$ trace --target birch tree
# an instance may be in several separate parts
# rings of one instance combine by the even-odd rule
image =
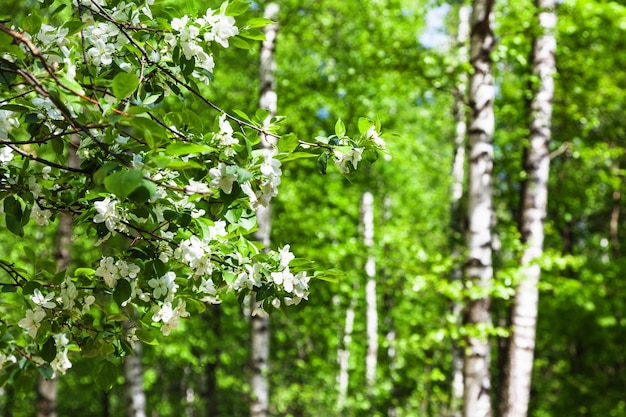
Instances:
[[[457,261],[461,256],[458,245],[463,226],[461,207],[461,200],[463,196],[465,177],[465,172],[467,121],[466,101],[467,91],[467,74],[462,70],[459,74],[457,84],[454,90],[454,119],[455,123],[454,154],[452,173],[452,181],[451,212],[452,230],[455,232],[451,242],[453,246],[452,257]],[[451,416],[460,417],[463,400],[463,354],[460,346],[456,342],[452,350],[452,371]],[[456,40],[459,62],[465,62],[468,58],[468,45],[471,8],[463,3],[459,8],[458,15],[458,29]],[[460,325],[463,305],[455,299],[452,305],[452,313]],[[459,282],[463,274],[460,265],[452,271],[452,280]]]
[[[376,276],[376,263],[374,255],[371,252],[374,242],[374,198],[372,193],[368,191],[363,194],[362,201],[362,209],[364,240],[364,244],[369,253],[366,260],[365,269],[367,280],[365,291],[366,311],[366,325],[367,341],[366,364],[365,374],[368,393],[370,396],[375,382],[378,350],[378,316],[377,307]]]
[[[466,285],[471,293],[466,312],[466,321],[471,327],[464,359],[464,399],[463,416],[468,417],[486,417],[491,415],[490,392],[490,346],[484,329],[491,324],[489,291],[493,277],[492,254],[492,225],[494,216],[492,198],[493,143],[494,123],[494,84],[490,54],[494,46],[494,36],[492,31],[494,0],[474,0],[471,21],[470,62],[473,68],[469,88],[469,99],[470,111],[468,123],[469,153],[468,174],[469,178],[468,193],[468,221],[467,240],[468,258],[466,266]]]
[[[554,94],[554,85],[553,76],[556,70],[555,61],[556,40],[555,33],[557,19],[556,12],[556,0],[535,0],[540,34],[533,41],[531,56],[532,70],[536,83],[530,104],[531,116],[528,143],[524,158],[524,168],[526,176],[522,192],[521,231],[522,240],[525,245],[521,260],[521,275],[512,306],[512,334],[509,342],[508,355],[504,370],[503,397],[499,405],[501,417],[526,417],[529,404],[538,308],[538,284],[541,272],[538,260],[542,256],[544,236],[544,221],[546,217],[550,158],[549,145],[551,134],[552,101]]]
[[[265,314],[253,314],[251,322],[252,326],[251,347],[253,368],[250,382],[252,395],[250,413],[251,417],[266,417],[269,412],[269,380],[270,324],[269,316]],[[277,101],[275,75],[275,62],[274,57],[275,43],[278,32],[278,23],[272,23],[264,28],[266,38],[261,47],[260,56],[260,108],[267,109],[269,113],[263,125],[269,125],[277,110]],[[269,248],[271,233],[271,217],[270,204],[259,206],[256,210],[258,229],[254,234],[255,238],[265,246]],[[269,3],[266,7],[263,17],[273,20],[278,18],[279,6],[275,3]],[[275,144],[268,135],[261,135],[261,146],[264,151],[275,154]],[[253,304],[257,301],[252,296]]]
[[[125,382],[124,387],[126,403],[126,417],[146,417],[146,399],[143,387],[142,347],[139,341],[133,342],[134,355],[129,355],[124,357],[123,365],[124,379]],[[132,328],[132,323],[128,323],[128,328]]]

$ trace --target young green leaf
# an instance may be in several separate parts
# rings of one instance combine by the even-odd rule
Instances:
[[[346,129],[344,124],[341,119],[338,119],[335,125],[335,134],[340,138],[346,135]]]
[[[142,172],[137,170],[133,170],[129,171],[118,171],[106,177],[104,181],[105,189],[109,192],[115,195],[118,199],[122,200],[130,194],[142,184],[143,176]]]
[[[115,97],[119,100],[126,98],[132,94],[137,88],[139,84],[139,80],[137,76],[133,73],[128,73],[122,72],[117,74],[114,78],[112,83],[113,93]]]
[[[45,343],[41,346],[40,355],[43,360],[49,363],[55,359],[57,352],[56,347],[56,343],[53,336],[49,336]]]

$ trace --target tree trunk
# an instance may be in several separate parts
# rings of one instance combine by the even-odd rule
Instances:
[[[377,363],[378,347],[378,318],[377,307],[376,276],[376,265],[375,258],[371,252],[374,241],[374,215],[373,211],[374,199],[372,193],[368,191],[363,194],[362,201],[362,210],[364,233],[364,244],[368,253],[365,269],[367,280],[365,291],[366,311],[366,324],[367,342],[366,365],[366,380],[368,396],[372,396],[372,390],[375,384]]]
[[[124,359],[125,392],[126,402],[126,417],[146,417],[145,409],[146,401],[143,389],[143,371],[141,361],[141,342],[134,342],[134,355],[127,355]]]
[[[61,213],[58,219],[59,223],[57,231],[56,242],[54,253],[57,272],[65,271],[70,265],[73,228],[73,220],[71,215],[65,213]],[[56,376],[47,381],[43,376],[39,376],[37,391],[37,417],[57,417],[57,381]],[[80,166],[80,160],[77,155],[76,151],[79,144],[79,137],[74,135],[71,139],[68,149],[68,167],[77,168]]]
[[[524,162],[527,180],[524,185],[522,202],[521,233],[524,249],[521,261],[521,276],[515,296],[512,309],[512,331],[504,373],[503,397],[499,406],[501,417],[526,417],[528,409],[534,353],[538,302],[538,284],[540,276],[540,268],[538,261],[543,252],[544,224],[547,209],[549,166],[549,144],[551,133],[552,102],[554,91],[555,54],[556,46],[555,32],[556,24],[556,0],[536,0],[540,34],[533,42],[532,55],[533,74],[539,79],[531,103],[531,113],[529,145]]]
[[[455,147],[452,174],[451,218],[453,234],[451,239],[452,251],[452,257],[457,265],[461,257],[460,242],[464,227],[464,215],[461,211],[461,201],[463,196],[465,176],[465,153],[467,126],[466,96],[467,92],[467,74],[460,72],[458,79],[458,83],[455,89],[454,118],[456,124],[454,143]],[[455,341],[452,348],[452,387],[449,416],[454,417],[461,417],[463,401],[463,356],[462,347]],[[471,8],[466,5],[460,5],[458,13],[458,31],[456,40],[459,62],[465,62],[468,58],[468,46],[470,27],[470,20]],[[461,300],[452,300],[452,313],[460,327],[462,321],[462,312],[463,306]],[[460,265],[454,267],[451,276],[452,281],[460,281],[462,277],[462,269]]]
[[[123,368],[125,383],[124,387],[126,404],[126,417],[146,417],[146,400],[143,388],[143,371],[141,359],[142,357],[142,347],[140,341],[134,341],[133,344],[134,355],[128,355],[124,357]],[[130,329],[133,323],[127,320],[124,324],[125,330]]]
[[[352,297],[349,305],[346,311],[343,339],[337,354],[339,364],[338,387],[338,393],[337,408],[339,414],[344,410],[349,384],[349,369],[350,347],[354,325],[355,313],[357,299],[356,295],[358,286],[355,284]]]
[[[251,320],[252,330],[251,340],[252,358],[252,374],[250,383],[252,396],[250,411],[251,417],[267,417],[269,413],[269,376],[270,328],[269,317],[265,315],[254,315]],[[275,50],[275,43],[278,32],[278,23],[272,23],[264,28],[266,39],[262,44],[260,54],[260,107],[269,110],[268,120],[276,115],[277,103],[274,54]],[[267,247],[270,245],[271,227],[270,207],[268,203],[267,207],[259,206],[256,212],[258,225],[258,229],[255,233],[255,238]],[[264,17],[276,21],[278,17],[279,7],[276,3],[270,3],[266,6]],[[273,142],[270,137],[262,135],[261,145],[267,149],[272,149]],[[253,306],[256,300],[252,297]]]
[[[470,60],[473,70],[470,80],[469,101],[471,109],[468,122],[469,146],[468,226],[467,235],[468,259],[465,270],[467,287],[477,292],[468,302],[466,314],[466,321],[469,326],[477,328],[491,325],[489,290],[492,284],[493,273],[492,260],[492,225],[494,217],[492,197],[493,144],[494,122],[494,84],[490,54],[494,46],[494,38],[492,30],[494,0],[474,0],[471,21],[471,35]],[[491,417],[490,388],[490,347],[487,335],[468,337],[464,360],[464,397],[463,416],[468,417]]]

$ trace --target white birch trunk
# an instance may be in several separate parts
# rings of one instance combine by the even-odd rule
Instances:
[[[124,358],[124,362],[123,366],[125,382],[126,413],[126,417],[146,417],[146,400],[143,388],[143,370],[141,360],[142,354],[140,342],[136,341],[133,343],[134,355],[128,355]]]
[[[251,322],[252,329],[251,334],[251,342],[252,372],[250,383],[252,396],[250,410],[251,417],[267,417],[269,413],[269,396],[270,392],[269,381],[270,327],[269,316],[259,314],[252,317]],[[262,44],[260,55],[260,107],[270,110],[267,123],[271,117],[276,116],[277,106],[277,100],[275,76],[275,62],[274,58],[275,42],[278,32],[278,23],[273,23],[264,28],[266,39]],[[255,238],[267,247],[270,243],[271,229],[271,213],[269,203],[267,207],[260,206],[256,212],[258,229],[255,233]],[[279,7],[276,3],[270,3],[266,6],[264,17],[275,21],[278,17]],[[264,148],[271,149],[274,144],[269,137],[263,135],[261,144]],[[253,310],[255,301],[252,296]]]
[[[494,0],[474,0],[471,21],[470,63],[474,69],[470,79],[469,102],[471,110],[468,122],[469,148],[468,225],[467,236],[468,259],[465,270],[467,286],[483,294],[468,301],[466,316],[468,325],[478,327],[491,324],[489,290],[492,284],[493,273],[492,260],[492,225],[493,221],[492,184],[494,116],[493,104],[494,100],[494,84],[490,54],[494,44],[494,38],[492,30]],[[463,416],[468,417],[490,417],[492,412],[490,398],[490,347],[487,335],[481,337],[469,337],[464,359],[464,395]]]
[[[512,330],[504,376],[504,396],[500,407],[502,417],[526,417],[530,397],[531,377],[533,365],[538,305],[538,284],[540,276],[540,268],[538,261],[543,252],[544,224],[547,209],[549,166],[550,162],[549,145],[551,130],[552,101],[554,93],[555,54],[556,46],[555,32],[556,24],[556,0],[536,0],[540,34],[533,42],[532,57],[533,74],[539,79],[531,103],[531,114],[529,144],[524,163],[527,179],[523,189],[522,206],[521,234],[525,247],[521,261],[521,277],[515,296],[512,311]]]
[[[375,258],[371,252],[374,242],[374,197],[370,191],[363,193],[361,210],[362,210],[364,233],[364,245],[368,253],[365,269],[367,280],[365,291],[366,311],[366,324],[367,342],[366,365],[366,381],[368,392],[370,395],[375,382],[376,376],[378,345],[378,315],[377,310],[376,273],[376,265]]]
[[[337,409],[340,413],[344,409],[349,385],[349,371],[350,349],[354,325],[355,313],[357,298],[353,294],[350,304],[347,309],[346,313],[343,338],[341,346],[338,350],[339,374],[337,379],[338,385],[338,392]]]
[[[467,119],[466,103],[468,78],[466,72],[461,72],[458,77],[458,82],[455,93],[454,112],[455,125],[454,154],[452,173],[452,188],[451,209],[452,227],[454,231],[452,257],[457,260],[461,257],[457,236],[462,233],[462,223],[460,209],[461,200],[463,196],[465,176],[465,151],[467,127]],[[462,411],[464,383],[463,378],[463,352],[458,343],[454,343],[452,350],[452,389],[450,407],[450,416],[455,417],[461,417]],[[456,41],[459,62],[465,62],[469,59],[468,48],[471,7],[464,5],[460,5],[458,13],[458,29]],[[462,322],[462,303],[458,300],[454,300],[452,307],[452,313],[460,326]],[[462,278],[461,266],[454,268],[451,279],[457,281]]]

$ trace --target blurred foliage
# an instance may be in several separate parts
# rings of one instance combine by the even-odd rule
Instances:
[[[309,301],[286,312],[271,315],[271,414],[278,416],[328,416],[337,415],[337,351],[342,345],[346,308],[356,296],[356,315],[351,350],[349,398],[343,416],[384,416],[394,406],[399,416],[444,416],[450,399],[451,343],[465,332],[448,313],[451,302],[462,293],[447,281],[454,264],[450,251],[449,189],[453,147],[452,91],[459,68],[447,47],[427,49],[418,44],[427,10],[437,2],[378,1],[282,0],[277,55],[279,114],[287,116],[287,126],[303,139],[330,133],[338,116],[354,131],[357,116],[364,114],[383,123],[391,160],[379,162],[350,182],[333,172],[320,177],[313,161],[305,160],[283,166],[283,183],[273,208],[272,247],[290,243],[293,253],[342,272],[335,283],[314,282]],[[626,130],[622,108],[626,98],[626,7],[618,1],[570,0],[559,3],[556,94],[553,120],[552,165],[533,386],[530,416],[626,416],[625,293],[623,245],[624,141]],[[227,298],[222,305],[184,323],[184,328],[143,351],[148,413],[161,416],[205,415],[211,398],[217,398],[215,416],[248,416],[248,388],[249,324],[235,301]],[[497,12],[498,46],[494,57],[497,78],[495,191],[497,218],[496,231],[501,244],[495,260],[497,280],[504,289],[493,305],[496,324],[506,326],[508,288],[514,285],[520,246],[517,229],[524,140],[527,135],[530,39],[534,28],[531,1],[500,3]],[[365,251],[359,226],[359,199],[366,189],[375,194],[375,253],[377,264],[380,348],[376,389],[372,397],[365,392]],[[258,102],[258,48],[244,52],[223,51],[210,91],[223,106],[249,112]],[[103,415],[104,404],[110,405],[110,415],[120,415],[123,399],[121,385],[104,395],[93,385],[86,367],[78,361],[59,385],[59,415]],[[53,237],[43,235],[39,242],[8,243],[7,230],[0,230],[5,259],[24,258],[23,244],[48,260]],[[0,410],[18,417],[33,414],[34,396],[13,399],[9,386],[0,397]],[[183,13],[201,9],[204,2],[167,1]],[[617,211],[617,236],[612,236],[610,220]],[[256,2],[250,13],[262,14],[264,3]],[[449,33],[454,34],[455,19],[449,17]],[[85,250],[76,239],[75,253]],[[493,360],[497,379],[497,353]],[[3,293],[2,304],[11,302]]]

